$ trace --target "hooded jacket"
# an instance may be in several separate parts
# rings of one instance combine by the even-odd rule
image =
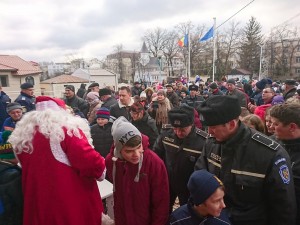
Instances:
[[[115,163],[116,168],[114,182],[114,207],[115,225],[164,225],[168,222],[169,208],[169,194],[168,179],[166,169],[163,163],[155,153],[148,149],[148,137],[142,134],[142,142],[144,150],[142,168],[141,166],[139,181],[137,182],[134,181],[138,170],[138,164],[132,164],[124,160],[118,158],[114,163],[113,160],[113,148],[106,158],[107,176],[108,180],[113,181],[113,164]]]

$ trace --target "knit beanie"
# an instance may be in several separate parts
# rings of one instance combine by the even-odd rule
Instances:
[[[140,94],[141,99],[142,97],[146,98],[147,97],[145,92],[143,90]]]
[[[200,107],[199,106],[199,111],[203,116],[207,125],[208,126],[212,126],[224,124],[232,120],[238,118],[241,113],[241,107],[238,98],[235,96],[229,96],[225,95],[227,96],[212,96],[202,103]]]
[[[18,103],[16,102],[11,103],[7,104],[6,111],[8,113],[13,110],[15,109],[19,109],[22,110],[22,106]]]
[[[124,117],[122,116],[115,120],[114,122],[111,130],[114,142],[115,147],[114,151],[114,155],[115,157],[123,159],[123,158],[120,152],[122,148],[127,142],[129,140],[135,136],[140,136],[141,138],[141,134],[139,130]]]
[[[67,89],[68,89],[72,91],[73,92],[75,92],[75,87],[72,85],[68,85],[64,88]]]
[[[262,90],[266,87],[267,83],[268,83],[266,79],[263,79],[261,80],[256,83],[256,87],[261,90]]]
[[[193,204],[197,206],[198,205],[202,204],[204,202],[215,192],[217,188],[223,186],[223,183],[214,175],[203,169],[202,170],[198,170],[193,172],[189,179],[187,186],[190,193],[190,199]]]
[[[209,87],[214,90],[215,89],[219,88],[218,87],[216,83],[214,82],[210,84]]]
[[[98,109],[96,113],[96,118],[101,118],[108,119],[109,121],[110,116],[110,112],[108,108],[102,107]]]
[[[161,89],[157,91],[157,95],[160,95],[158,94],[165,96],[166,98],[166,94],[164,90],[162,89]]]
[[[283,104],[285,101],[283,96],[279,95],[275,96],[274,96],[272,100],[271,105]]]
[[[227,82],[227,85],[229,83],[235,85],[236,83],[237,82],[233,79],[229,79]]]
[[[87,95],[87,97],[93,100],[98,99],[99,99],[99,93],[97,92],[89,92]]]

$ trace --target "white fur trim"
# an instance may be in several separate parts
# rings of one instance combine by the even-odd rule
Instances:
[[[50,147],[52,152],[55,159],[60,162],[69,166],[71,166],[71,165],[66,154],[65,153],[62,149],[60,143],[56,143],[52,141],[50,141]]]

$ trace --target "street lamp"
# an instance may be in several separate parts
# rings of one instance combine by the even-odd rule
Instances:
[[[159,73],[160,77],[159,80],[162,84],[162,61],[163,51],[162,50],[158,50],[157,54],[159,66]]]
[[[259,73],[259,80],[261,80],[261,76],[262,64],[262,56],[263,48],[264,44],[259,44],[260,50],[260,58]]]

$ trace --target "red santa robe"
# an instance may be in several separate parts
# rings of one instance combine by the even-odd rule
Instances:
[[[82,138],[67,135],[65,130],[65,138],[60,145],[51,143],[51,148],[49,139],[37,131],[34,135],[32,142],[33,150],[31,154],[24,152],[17,155],[22,166],[22,181],[24,197],[24,214],[23,225],[100,225],[103,208],[101,199],[97,184],[95,179],[100,178],[105,168],[105,160],[99,153],[94,150],[83,133],[81,131]]]

